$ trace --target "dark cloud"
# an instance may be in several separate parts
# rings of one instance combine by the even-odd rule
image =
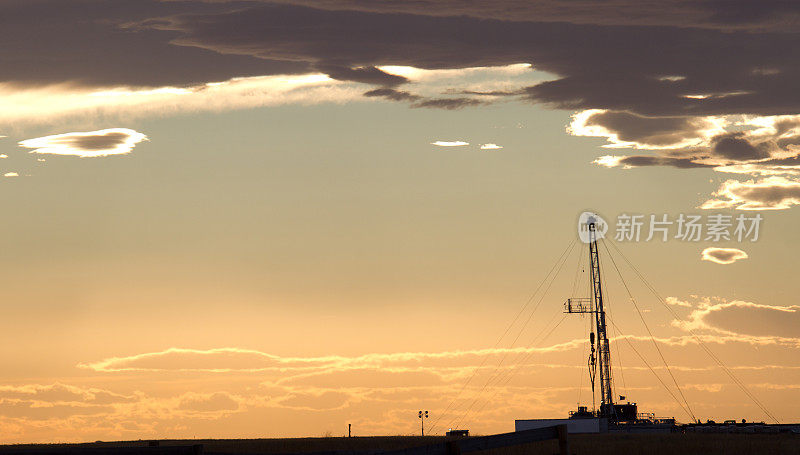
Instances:
[[[743,133],[728,133],[730,134],[718,135],[712,139],[712,148],[714,155],[736,161],[744,161],[768,158],[769,154],[763,146],[754,146],[748,140],[743,138]]]
[[[774,125],[777,135],[783,135],[799,127],[800,127],[800,118],[794,117],[789,118],[781,118],[775,121]]]
[[[484,102],[476,99],[463,97],[453,98],[427,98],[404,91],[388,88],[382,88],[365,92],[363,96],[370,97],[380,97],[395,101],[406,101],[413,102],[412,107],[417,108],[437,108],[449,110],[455,110],[470,106],[485,104]]]
[[[759,164],[766,167],[771,166],[789,166],[796,167],[800,168],[800,155],[791,157],[766,160],[759,163]]]
[[[524,89],[528,100],[566,109],[600,108],[652,117],[679,117],[744,113],[755,114],[795,114],[800,106],[800,90],[796,90],[800,67],[800,35],[795,33],[723,31],[691,28],[618,25],[592,25],[558,22],[530,22],[400,14],[385,14],[265,4],[222,13],[180,14],[143,22],[138,27],[173,32],[175,44],[231,55],[249,56],[270,60],[327,63],[335,58],[337,65],[350,68],[390,65],[406,65],[430,69],[504,65],[529,61],[537,69],[556,74],[558,78]],[[680,80],[665,80],[663,76],[681,76]]]
[[[732,171],[735,167],[748,164],[747,173],[780,169],[779,166],[787,167],[800,165],[797,156],[788,158],[770,159],[770,150],[778,150],[775,141],[768,139],[753,143],[741,132],[719,134],[710,138],[708,145],[662,150],[656,155],[640,155],[617,157],[615,161],[600,159],[596,163],[608,166],[613,164],[629,167],[658,166],[668,166],[684,169],[710,167],[719,168],[723,166]],[[663,118],[643,119],[629,114],[607,117],[612,112],[600,112],[587,118],[583,125],[589,126],[598,125],[608,129],[610,133],[616,134],[619,140],[632,142],[642,149],[649,144],[654,146],[675,144],[687,139],[701,138],[704,119]]]
[[[484,91],[463,90],[455,92],[464,95],[494,96],[515,96],[522,95],[524,92],[520,90],[514,91],[500,90]]]
[[[434,16],[465,16],[513,21],[564,22],[583,24],[612,25],[637,25],[711,28],[728,30],[735,29],[746,29],[761,30],[765,28],[794,31],[800,12],[800,7],[794,2],[783,0],[762,0],[755,2],[748,0],[710,0],[699,2],[680,0],[573,0],[567,2],[560,0],[497,0],[489,2],[466,2],[462,0],[383,0],[379,1],[361,0],[259,0],[263,2],[310,6],[322,9],[390,13],[405,13]],[[238,0],[206,0],[212,3],[226,3]]]
[[[394,89],[388,88],[381,88],[365,92],[363,96],[370,97],[380,97],[395,101],[415,101],[420,99],[421,97],[406,91],[402,91]]]
[[[715,167],[712,165],[696,162],[700,157],[679,158],[673,157],[651,156],[634,155],[630,156],[621,157],[619,161],[619,165],[633,167],[658,166],[669,166],[683,169],[702,168]]]
[[[66,2],[58,0],[0,1],[0,42],[4,43],[0,58],[0,81],[23,85],[62,83],[93,86],[150,86],[183,85],[225,80],[233,77],[308,72],[311,68],[306,62],[259,59],[241,55],[223,54],[198,48],[179,47],[169,43],[176,33],[126,26],[132,22],[139,22],[155,16],[194,12],[210,13],[225,10],[230,6],[204,4],[199,2],[167,3],[151,0],[78,0]]]
[[[724,26],[728,28],[739,27],[752,27],[757,29],[765,26],[778,27],[787,25],[796,20],[800,14],[800,8],[796,2],[780,0],[761,0],[757,2],[746,0],[712,0],[704,2],[697,2],[699,11],[708,14],[704,22],[709,25],[715,24]]]
[[[555,74],[556,79],[524,89],[524,95],[532,101],[566,109],[606,109],[650,117],[679,117],[741,113],[770,115],[798,113],[800,103],[800,34],[786,31],[780,24],[796,16],[798,7],[776,2],[759,3],[758,14],[751,14],[746,2],[712,2],[701,5],[692,2],[578,1],[573,2],[505,0],[490,2],[423,1],[415,2],[387,1],[378,2],[324,0],[302,6],[249,1],[225,2],[160,2],[152,0],[81,0],[74,2],[38,0],[32,2],[12,1],[0,4],[0,38],[5,43],[0,81],[23,83],[72,82],[99,85],[177,85],[227,79],[236,76],[310,72],[317,67],[337,78],[390,86],[403,82],[402,78],[381,72],[376,66],[391,64],[433,69],[532,63],[535,68]],[[455,101],[428,102],[429,106],[455,107]],[[703,95],[702,99],[684,95]]]
[[[746,115],[794,115],[800,113],[800,36],[796,29],[800,3],[767,0],[756,3],[743,0],[692,2],[677,0],[570,0],[464,2],[459,0],[377,1],[356,0],[198,1],[113,0],[10,0],[0,3],[0,38],[5,45],[0,55],[0,81],[18,84],[69,83],[96,86],[155,86],[197,84],[244,76],[324,72],[334,79],[364,83],[381,87],[364,95],[409,103],[410,107],[452,109],[484,104],[485,96],[512,96],[556,108],[573,110],[600,109],[586,124],[606,128],[622,140],[644,147],[668,147],[708,137],[708,116]],[[530,62],[535,69],[553,74],[553,79],[517,90],[448,92],[434,99],[395,89],[408,79],[381,71],[381,65],[407,65],[428,70],[504,65]],[[757,140],[742,134],[722,135],[680,156],[627,156],[619,163],[630,166],[709,167],[697,162],[700,156],[736,163],[768,159],[774,148],[785,151],[800,144],[800,134],[777,134],[773,139]],[[795,129],[798,120],[786,120],[775,128]]]
[[[412,104],[412,107],[419,108],[438,108],[450,110],[455,110],[470,106],[474,106],[484,104],[482,101],[470,98],[432,98]]]
[[[387,73],[373,66],[357,68],[342,67],[334,65],[319,64],[314,67],[320,71],[326,73],[329,77],[339,80],[348,81],[387,86],[396,86],[408,82],[408,79],[404,77]]]
[[[589,126],[601,126],[613,133],[622,141],[654,146],[668,146],[680,143],[688,139],[694,139],[702,137],[702,131],[710,127],[709,122],[703,118],[683,117],[646,117],[626,112],[605,111],[592,114],[586,119],[585,124]]]
[[[105,150],[112,149],[124,143],[131,136],[121,132],[111,132],[92,136],[77,136],[69,139],[63,142],[79,150],[92,151]]]

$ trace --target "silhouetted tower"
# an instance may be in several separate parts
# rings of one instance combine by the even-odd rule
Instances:
[[[593,396],[595,392],[595,380],[598,368],[601,377],[599,381],[601,397],[601,402],[599,410],[599,417],[606,417],[613,421],[617,420],[612,385],[610,350],[607,332],[600,264],[598,251],[596,218],[590,217],[587,222],[590,260],[590,277],[592,292],[592,298],[570,298],[565,304],[565,313],[586,313],[594,316],[594,329],[590,334],[590,350],[589,365]]]

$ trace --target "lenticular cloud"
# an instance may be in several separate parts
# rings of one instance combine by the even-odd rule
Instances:
[[[130,153],[139,142],[146,140],[147,136],[134,130],[123,128],[113,128],[88,132],[74,132],[24,140],[19,142],[19,146],[34,149],[29,153],[79,156],[80,157],[100,157]]]
[[[439,141],[432,142],[431,145],[439,146],[444,147],[455,147],[466,146],[470,144],[468,142],[457,140],[459,141],[445,141],[437,140]]]
[[[702,260],[726,265],[731,264],[739,260],[748,258],[747,253],[739,249],[733,248],[721,248],[712,247],[702,250],[701,257]]]

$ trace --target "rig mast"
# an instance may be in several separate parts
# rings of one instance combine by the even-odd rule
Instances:
[[[606,318],[604,306],[603,291],[596,233],[597,229],[595,217],[590,217],[587,223],[589,238],[589,245],[592,298],[570,298],[565,304],[565,313],[579,313],[590,314],[594,316],[594,329],[590,334],[590,341],[591,351],[589,359],[590,378],[594,395],[595,378],[599,365],[600,380],[601,403],[597,417],[605,417],[612,421],[618,421],[612,386],[611,363],[609,341],[607,335]]]

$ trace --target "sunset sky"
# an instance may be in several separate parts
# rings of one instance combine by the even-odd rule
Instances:
[[[560,313],[566,297],[588,297],[587,249],[577,238],[580,212],[594,210],[609,222],[612,241],[621,215],[644,215],[643,239],[608,242],[601,247],[610,316],[615,389],[645,411],[680,420],[738,419],[800,422],[800,282],[797,278],[800,206],[800,5],[780,1],[548,0],[416,0],[3,0],[0,4],[0,251],[0,362],[0,443],[162,438],[342,436],[351,422],[355,435],[417,434],[417,410],[429,410],[428,427],[438,434],[457,426],[480,434],[513,431],[514,419],[563,417],[578,404],[592,405],[586,370],[587,319]],[[676,222],[680,215],[761,217],[758,238],[681,240],[673,223],[667,241],[645,239],[651,215]],[[747,387],[743,391],[704,350],[705,345]],[[665,301],[651,292],[624,259],[628,258]],[[634,307],[615,266],[619,269],[641,313]],[[659,347],[676,381],[671,378],[654,346]],[[551,284],[545,279],[553,268],[561,271]]]

